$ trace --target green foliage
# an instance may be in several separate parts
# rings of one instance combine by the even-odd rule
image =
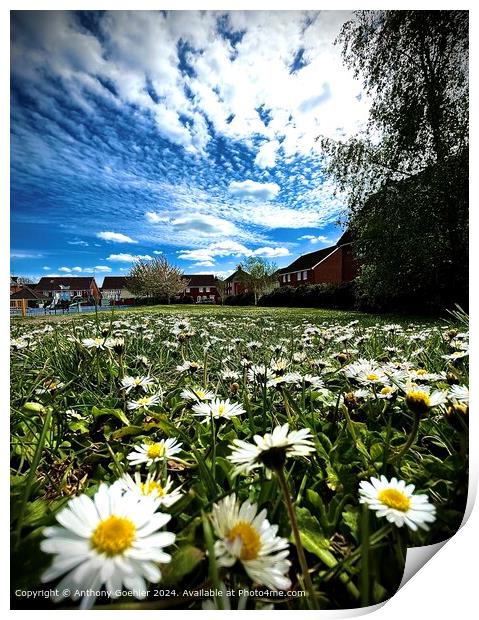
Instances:
[[[267,306],[312,307],[336,308],[341,309],[354,309],[356,302],[356,286],[354,282],[339,283],[307,285],[301,285],[297,287],[282,286],[261,297],[258,302],[259,305]]]
[[[150,260],[138,259],[132,266],[128,274],[129,280],[129,289],[134,293],[140,296],[156,298],[163,298],[169,303],[172,297],[183,292],[189,281],[184,275],[180,268],[169,263],[165,256],[160,256]]]
[[[250,256],[244,260],[237,272],[237,276],[243,283],[250,293],[254,294],[254,304],[256,305],[260,296],[268,292],[273,287],[276,282],[276,277],[277,267],[275,263],[269,261],[264,258],[256,256]]]
[[[457,303],[467,305],[468,221],[468,16],[466,11],[358,11],[352,20],[346,23],[339,37],[345,62],[363,82],[371,101],[369,124],[363,132],[342,143],[322,138],[321,143],[326,156],[326,170],[337,182],[339,189],[347,193],[349,225],[355,236],[355,250],[362,266],[359,281],[363,307],[404,310],[413,304],[420,310],[437,309]]]

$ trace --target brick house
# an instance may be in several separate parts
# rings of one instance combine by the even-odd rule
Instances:
[[[100,291],[94,277],[50,277],[46,276],[41,278],[39,282],[33,289],[35,293],[38,293],[48,298],[52,298],[57,294],[61,293],[65,294],[70,293],[70,298],[77,297],[82,297],[84,301],[93,304],[99,301],[101,297]]]
[[[225,296],[238,295],[247,292],[247,288],[242,278],[242,273],[244,273],[240,265],[237,270],[229,276],[224,280],[225,286]]]
[[[216,285],[217,279],[213,274],[185,274],[184,276],[189,282],[184,291],[182,297],[192,297],[195,303],[218,303],[219,295]]]
[[[129,276],[105,276],[101,289],[102,299],[102,305],[128,305],[133,304],[136,297],[128,288]]]
[[[39,302],[45,302],[48,298],[42,294],[33,290],[32,290],[31,286],[35,285],[27,286],[25,285],[18,289],[10,295],[10,308],[21,308],[23,299],[27,301],[27,307],[31,308],[34,307],[38,307]]]
[[[278,275],[280,286],[291,286],[295,287],[306,284],[337,283],[351,281],[358,275],[358,264],[352,250],[352,236],[347,230],[334,246],[322,249],[300,256],[288,266],[278,270]]]

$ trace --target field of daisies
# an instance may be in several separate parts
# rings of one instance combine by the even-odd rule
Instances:
[[[183,309],[179,307],[75,317],[13,320],[11,330],[11,473],[12,563],[11,602],[13,608],[204,609],[342,609],[375,604],[393,596],[401,580],[407,547],[432,544],[452,536],[461,524],[467,496],[468,412],[468,319],[459,310],[448,320],[422,322],[352,314],[299,310],[221,308]]]

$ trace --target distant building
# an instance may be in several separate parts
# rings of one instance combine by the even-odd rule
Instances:
[[[94,277],[50,277],[46,276],[41,278],[39,282],[33,289],[35,293],[38,293],[48,298],[52,298],[59,293],[63,299],[67,294],[71,298],[76,297],[80,297],[86,302],[92,303],[99,302],[101,295]]]
[[[219,296],[218,291],[216,286],[217,282],[217,278],[211,274],[185,274],[184,278],[190,281],[185,288],[183,295],[180,297],[192,297],[195,304],[196,303],[218,303]]]
[[[103,305],[127,305],[134,303],[136,296],[128,288],[129,280],[132,280],[127,276],[106,276],[104,279],[103,284],[101,288],[102,300]]]
[[[229,276],[224,280],[225,284],[225,296],[238,295],[247,292],[247,288],[245,285],[243,278],[244,272],[240,265],[237,270]]]
[[[27,307],[38,307],[40,302],[41,303],[45,302],[48,298],[40,293],[36,292],[29,286],[25,285],[20,288],[10,295],[10,308],[21,308],[22,304],[22,300],[27,300]]]
[[[291,286],[295,287],[306,284],[331,283],[337,283],[351,281],[358,275],[358,264],[352,250],[352,236],[347,230],[334,246],[322,249],[300,256],[288,266],[278,270],[278,277],[280,286]]]

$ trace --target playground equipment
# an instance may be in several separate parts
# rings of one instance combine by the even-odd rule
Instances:
[[[68,291],[61,291],[53,295],[52,301],[48,304],[43,304],[44,313],[50,312],[54,311],[55,315],[57,310],[62,310],[62,313],[69,312],[71,307],[72,308],[76,306],[77,312],[81,312],[81,305],[84,301],[82,297],[77,295],[70,299],[68,292],[68,298],[65,293]]]

